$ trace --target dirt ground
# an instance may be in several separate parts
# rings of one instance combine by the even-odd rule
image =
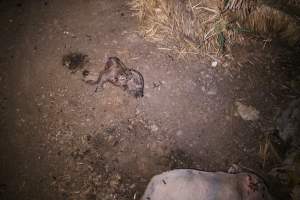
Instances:
[[[0,107],[1,111],[0,126],[1,135],[0,144],[0,198],[29,200],[40,199],[84,199],[88,200],[129,199],[138,199],[152,176],[163,171],[176,168],[192,168],[209,171],[226,171],[234,162],[262,173],[268,171],[268,167],[263,168],[258,152],[262,136],[274,129],[274,120],[280,109],[300,93],[294,80],[299,81],[299,58],[294,56],[295,52],[285,48],[272,46],[268,43],[253,43],[246,47],[236,45],[227,56],[219,60],[216,67],[211,67],[212,57],[184,59],[177,59],[177,55],[165,50],[160,50],[157,45],[146,41],[138,32],[138,23],[124,0],[62,0],[14,1],[0,1],[1,42],[0,57]],[[117,87],[107,84],[102,92],[94,93],[95,87],[84,83],[80,73],[71,74],[62,64],[62,56],[71,52],[81,52],[88,55],[90,62],[87,66],[90,71],[101,71],[108,56],[118,56],[129,66],[140,71],[145,78],[145,97],[136,99],[130,96]],[[238,101],[256,108],[260,113],[258,121],[246,121],[236,115],[235,102]]]

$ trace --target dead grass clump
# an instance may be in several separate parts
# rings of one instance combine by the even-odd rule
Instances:
[[[281,146],[278,145],[278,138],[275,138],[274,135],[270,134],[266,134],[262,139],[260,143],[259,154],[262,160],[262,167],[265,168],[266,164],[269,163],[281,163],[284,151]],[[275,139],[277,140],[275,143]]]
[[[300,39],[300,26],[299,21],[296,17],[285,12],[286,10],[284,6],[274,5],[269,5],[268,1],[250,0],[243,4],[236,5],[237,2],[242,2],[245,0],[229,0],[228,5],[224,8],[227,8],[232,21],[236,21],[240,27],[244,29],[258,34],[264,36],[276,39],[280,39],[281,41],[285,41],[291,46],[295,45]],[[286,6],[290,6],[293,5],[297,6],[299,2],[294,2],[290,0],[286,2]],[[230,2],[236,3],[234,4]]]
[[[299,24],[296,18],[275,7],[271,7],[266,4],[264,0],[131,0],[130,6],[136,13],[140,22],[142,32],[147,38],[168,46],[165,49],[175,50],[184,54],[188,53],[197,54],[205,52],[216,53],[224,50],[226,46],[240,40],[240,33],[250,32],[264,35],[278,37],[287,41],[291,44],[295,44],[300,38]],[[298,1],[293,0],[288,0],[289,5]]]
[[[188,53],[197,54],[201,52],[213,51],[214,52],[222,50],[225,45],[225,38],[230,38],[232,34],[228,31],[224,31],[227,29],[227,23],[221,16],[221,5],[219,0],[205,0],[201,1],[193,0],[134,0],[131,2],[131,6],[135,11],[141,23],[142,30],[146,38],[165,44],[174,44],[169,49],[175,49],[182,53]]]

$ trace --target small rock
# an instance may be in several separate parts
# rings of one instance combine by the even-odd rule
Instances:
[[[177,136],[179,136],[183,135],[183,131],[182,130],[178,130],[176,133]]]
[[[158,127],[158,126],[154,124],[150,126],[151,131],[153,132],[157,132],[159,128]]]
[[[242,104],[241,102],[235,102],[235,104],[237,108],[237,112],[242,119],[248,121],[254,121],[259,119],[259,111],[257,111],[254,107]]]
[[[207,95],[213,96],[217,94],[217,89],[215,88],[210,89],[207,93]]]
[[[111,178],[109,185],[110,183],[110,185],[113,189],[117,189],[119,185],[121,180],[121,176],[118,174],[114,174]]]
[[[213,61],[211,64],[212,67],[217,67],[218,63],[217,61]]]
[[[138,109],[137,108],[135,114],[138,115],[142,112]]]
[[[133,130],[133,126],[132,125],[128,125],[128,130]]]
[[[153,88],[156,89],[160,90],[161,86],[162,86],[162,82],[160,81],[156,81],[158,82],[153,82]]]

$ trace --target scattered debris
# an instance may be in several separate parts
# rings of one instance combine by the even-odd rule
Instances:
[[[118,174],[114,174],[110,179],[109,185],[114,189],[117,189],[120,184],[121,180],[121,176]]]
[[[156,82],[157,81],[153,82],[153,88],[156,89],[160,90],[161,87],[163,83],[161,82],[163,81],[158,81]]]
[[[169,162],[170,166],[171,169],[178,168],[192,168],[190,167],[194,166],[194,160],[192,156],[188,153],[184,151],[181,149],[172,149],[169,156],[170,158]]]
[[[235,104],[237,108],[237,112],[242,119],[248,121],[254,121],[259,119],[259,111],[254,108],[254,107],[242,104],[241,102],[235,102]]]

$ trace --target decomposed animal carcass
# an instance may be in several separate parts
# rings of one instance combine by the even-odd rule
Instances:
[[[95,80],[90,80],[86,79],[86,83],[92,84],[93,85],[97,85],[95,92],[99,89],[102,89],[104,84],[108,82],[116,86],[121,88],[129,94],[137,98],[138,97],[143,97],[144,93],[144,79],[142,74],[138,71],[134,69],[127,68],[123,62],[117,57],[109,57],[105,65],[105,66],[104,70],[100,72],[97,79]],[[89,74],[88,71],[84,70],[82,74],[86,77],[90,75]]]

